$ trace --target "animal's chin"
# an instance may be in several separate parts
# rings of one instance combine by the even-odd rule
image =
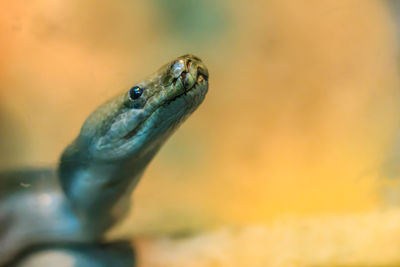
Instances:
[[[151,120],[155,113],[160,109],[167,106],[172,104],[179,99],[183,98],[189,94],[193,94],[194,99],[196,94],[201,94],[201,91],[206,90],[207,90],[208,86],[208,82],[206,79],[202,78],[198,79],[194,85],[187,89],[182,93],[165,100],[165,101],[156,107],[148,116],[148,117],[143,120],[133,129],[126,134],[122,139],[125,140],[130,139],[138,134],[143,128],[147,121]]]

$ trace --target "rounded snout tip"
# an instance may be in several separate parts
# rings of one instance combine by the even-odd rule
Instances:
[[[209,73],[207,68],[200,58],[190,54],[179,57],[173,61],[169,68],[170,70],[170,76],[174,78],[175,84],[179,79],[185,88],[185,90],[189,90],[198,84],[203,83],[207,83],[208,81]]]
[[[197,74],[203,76],[204,79],[208,81],[209,73],[207,68],[200,58],[192,54],[186,54],[177,59],[183,61],[187,71],[190,72],[192,68],[195,68],[197,72]]]

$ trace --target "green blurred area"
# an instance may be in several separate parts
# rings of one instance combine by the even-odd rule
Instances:
[[[230,16],[227,4],[219,0],[215,1],[209,0],[200,1],[194,0],[154,0],[154,6],[159,15],[159,17],[165,31],[165,38],[175,39],[176,37],[181,42],[188,43],[192,46],[196,47],[200,47],[208,43],[212,43],[219,39],[223,39],[230,26]]]

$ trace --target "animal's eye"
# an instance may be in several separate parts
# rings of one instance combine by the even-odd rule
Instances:
[[[138,86],[135,86],[131,88],[129,92],[129,96],[131,100],[134,100],[138,98],[142,95],[143,91],[143,89]]]

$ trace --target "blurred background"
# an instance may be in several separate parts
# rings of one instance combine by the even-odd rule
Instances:
[[[81,124],[94,108],[175,57],[191,52],[203,59],[210,71],[210,90],[205,102],[168,142],[152,163],[133,195],[133,210],[129,217],[109,238],[135,236],[143,266],[400,266],[400,92],[395,11],[400,7],[397,1],[367,0],[328,1],[252,0],[151,0],[87,1],[71,0],[1,0],[0,8],[0,169],[55,165],[61,152],[78,134]]]

